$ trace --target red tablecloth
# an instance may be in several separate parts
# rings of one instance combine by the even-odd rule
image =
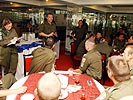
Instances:
[[[95,84],[92,78],[91,78],[87,76],[82,74],[80,78],[80,83],[84,88],[85,86],[86,96],[85,94],[86,98],[85,100],[95,100],[95,98],[99,96],[100,93]],[[34,73],[36,74],[32,74],[28,76],[28,78],[23,85],[23,86],[27,86],[28,88],[26,92],[26,93],[30,93],[34,94],[35,98],[34,100],[38,100],[38,96],[34,93],[34,91],[36,88],[38,80],[45,74],[42,73]],[[67,98],[64,99],[66,100],[80,100],[81,90],[80,90],[77,92],[69,93]],[[64,74],[64,75],[69,77],[68,82],[68,84],[75,84],[73,78],[75,76],[69,76],[68,74]],[[20,94],[16,96],[16,100],[20,100],[20,97],[24,94]],[[90,87],[87,83],[88,80],[91,80],[92,84]]]

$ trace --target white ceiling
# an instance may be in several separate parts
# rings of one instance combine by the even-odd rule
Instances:
[[[45,0],[1,0],[0,7],[4,7],[4,5],[2,5],[2,3],[3,1],[7,1],[19,3],[31,5],[34,6],[32,5],[37,6],[47,6],[51,7],[56,6],[62,8],[60,7],[69,6],[81,6],[86,8],[90,8],[95,10],[99,10],[105,12],[109,12],[124,13],[133,13],[133,0],[49,0],[47,3]],[[16,7],[19,6],[17,7],[21,6],[25,6],[23,5],[16,5]],[[6,6],[10,6],[12,5],[7,5],[6,3],[5,8]]]
[[[115,5],[113,4],[122,5],[126,5],[133,4],[133,0],[68,0],[70,1],[66,0],[62,0],[60,1],[64,1],[72,3],[79,5]]]

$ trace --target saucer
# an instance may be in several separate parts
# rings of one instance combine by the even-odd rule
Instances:
[[[33,100],[34,99],[34,95],[29,93],[25,93],[27,94],[22,95],[20,100]]]
[[[61,90],[61,94],[59,98],[59,100],[61,99],[65,99],[68,95],[68,92],[65,90]]]

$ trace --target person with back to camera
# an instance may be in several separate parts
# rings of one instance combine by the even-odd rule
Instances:
[[[0,46],[0,64],[3,68],[4,66],[4,72],[5,74],[9,73],[13,73],[15,75],[17,67],[18,61],[18,54],[17,49],[15,45],[16,41],[18,41],[18,35],[13,27],[11,20],[7,18],[5,18],[2,23],[2,29],[0,31],[1,35]],[[10,43],[14,43],[15,44],[10,44]]]
[[[88,39],[93,42],[95,41],[95,35],[93,34],[89,34],[79,45],[76,51],[76,56],[82,58],[85,53],[87,53],[87,50],[85,48],[85,43],[87,39],[88,41]]]
[[[39,100],[58,100],[58,99],[61,94],[61,83],[59,79],[54,73],[50,72],[48,73],[47,73],[43,76],[41,78],[38,82],[37,89],[37,94],[39,98]]]
[[[33,57],[31,63],[29,70],[29,71],[28,75],[29,74],[35,73],[43,71],[48,72],[50,72],[54,66],[56,57],[56,53],[52,50],[54,47],[55,42],[53,38],[51,37],[49,37],[49,39],[48,37],[44,43],[44,47],[40,47],[36,49],[32,52]]]
[[[106,54],[106,59],[112,55],[113,51],[112,45],[111,47],[108,43],[108,42],[107,38],[102,38],[99,44],[98,42],[96,45],[96,50],[97,50],[102,54]]]
[[[102,93],[101,94],[96,100],[119,100],[124,97],[128,96],[132,96],[133,94],[133,81],[130,77],[130,72],[129,67],[123,57],[124,56],[111,56],[109,60],[108,61],[107,67],[107,71],[109,78],[113,81],[114,85],[114,86],[108,88]]]
[[[102,68],[101,55],[95,48],[95,43],[91,41],[88,39],[87,41],[86,39],[85,46],[85,47],[87,51],[86,55],[85,53],[84,56],[82,58],[81,65],[80,63],[79,69],[72,70],[75,72],[82,73],[92,77],[97,80],[99,81],[101,79],[102,73]]]

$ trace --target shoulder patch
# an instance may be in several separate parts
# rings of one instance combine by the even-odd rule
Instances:
[[[86,58],[82,58],[81,65],[82,68],[84,65],[85,60],[86,62]]]

